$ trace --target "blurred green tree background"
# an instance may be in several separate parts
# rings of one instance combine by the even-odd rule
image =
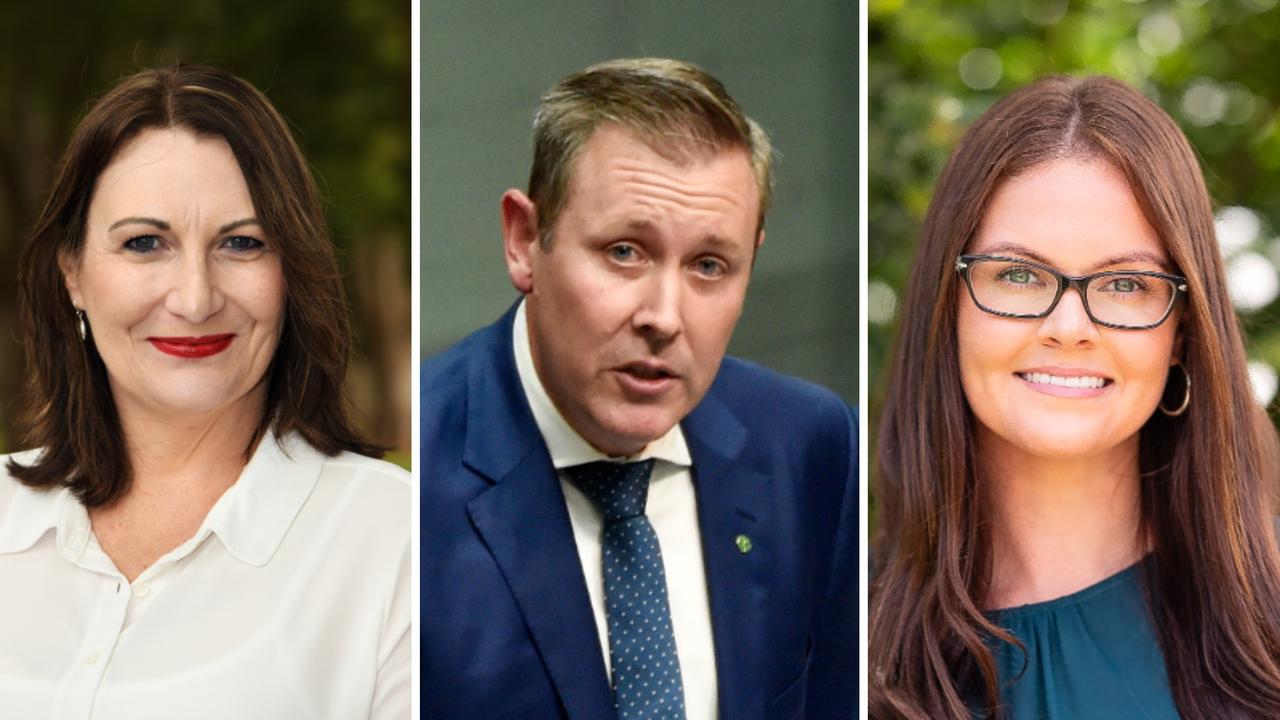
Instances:
[[[1280,228],[1280,15],[1276,0],[1085,0],[870,0],[868,10],[868,249],[869,385],[873,450],[897,320],[898,303],[934,183],[967,126],[1004,94],[1046,74],[1106,74],[1122,79],[1149,95],[1178,122],[1199,154],[1216,210],[1218,239],[1227,262],[1232,297],[1248,334],[1251,379],[1257,396],[1274,412],[1280,356],[1279,302]]]
[[[411,22],[410,0],[278,0],[269,4],[244,0],[133,0],[127,3],[69,2],[12,2],[0,8],[0,42],[8,60],[0,66],[0,304],[0,450],[14,450],[10,422],[24,380],[23,353],[17,339],[14,276],[16,258],[48,191],[54,167],[74,127],[92,102],[119,79],[140,69],[182,61],[218,65],[246,79],[263,91],[291,125],[324,195],[331,231],[345,269],[358,345],[348,391],[360,422],[370,436],[397,449],[391,458],[407,466],[410,446],[411,360],[410,264]]]

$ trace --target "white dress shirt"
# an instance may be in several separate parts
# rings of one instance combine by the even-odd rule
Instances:
[[[658,537],[668,591],[672,625],[680,666],[688,720],[713,720],[717,718],[715,657],[711,621],[690,455],[678,424],[664,436],[650,443],[639,453],[625,461],[655,459],[645,512]],[[525,306],[522,301],[514,320],[513,347],[518,374],[536,422],[557,471],[570,466],[611,458],[592,447],[567,423],[546,392],[534,366],[529,343]],[[602,513],[562,472],[558,472],[595,618],[606,669],[611,672],[601,552]]]
[[[410,481],[408,473],[390,464],[349,453],[328,459],[294,435],[278,441],[270,434],[260,444],[237,482],[217,501],[194,536],[158,560],[129,584],[96,541],[86,510],[68,489],[34,492],[0,470],[0,717],[64,720],[227,719],[409,718],[411,695]]]

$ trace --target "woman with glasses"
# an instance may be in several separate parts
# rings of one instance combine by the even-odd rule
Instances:
[[[1229,300],[1209,200],[1195,154],[1173,121],[1145,96],[1112,79],[1052,77],[1021,89],[996,104],[969,129],[945,168],[927,212],[908,288],[879,438],[877,475],[878,531],[870,596],[870,704],[872,718],[1227,718],[1280,717],[1280,556],[1276,551],[1270,494],[1276,474],[1274,431],[1250,392],[1241,332]]]

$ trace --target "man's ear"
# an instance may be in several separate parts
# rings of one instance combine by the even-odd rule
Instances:
[[[79,261],[66,251],[61,251],[58,256],[58,265],[72,304],[76,309],[84,309],[78,281],[79,271]]]
[[[533,261],[534,245],[539,242],[537,208],[533,201],[518,189],[508,189],[501,198],[501,215],[504,245],[504,255],[512,285],[524,295],[533,292]]]

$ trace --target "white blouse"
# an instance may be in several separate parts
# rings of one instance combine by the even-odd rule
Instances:
[[[410,474],[391,464],[348,453],[327,459],[295,435],[278,440],[264,438],[236,483],[218,500],[195,535],[128,583],[94,538],[86,510],[67,489],[39,493],[17,483],[0,467],[0,717],[64,720],[219,719],[408,718],[411,699]]]

